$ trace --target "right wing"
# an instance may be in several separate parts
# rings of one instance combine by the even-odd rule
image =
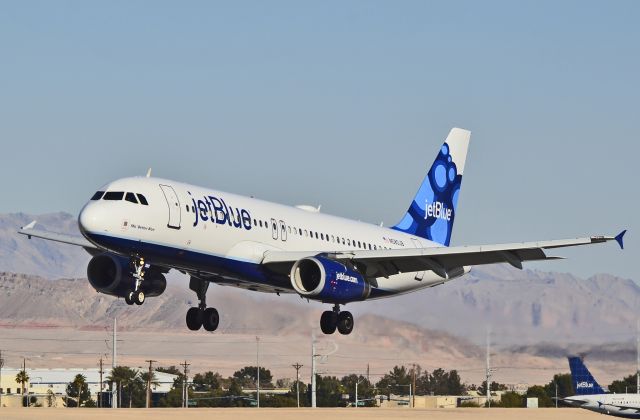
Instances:
[[[83,247],[89,252],[100,249],[83,237],[46,231],[33,229],[36,223],[35,220],[18,230],[18,233],[25,235],[30,239],[34,237]]]

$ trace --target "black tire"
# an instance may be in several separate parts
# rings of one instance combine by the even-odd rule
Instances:
[[[333,334],[336,329],[336,323],[338,318],[333,311],[326,311],[321,314],[320,325],[321,329],[324,334]]]
[[[137,305],[142,305],[144,302],[146,297],[143,291],[139,290],[135,292],[133,292],[133,302]]]
[[[351,333],[353,329],[354,325],[353,317],[351,313],[347,311],[342,311],[338,316],[337,324],[337,328],[340,334],[347,335]]]
[[[195,331],[199,330],[202,326],[203,322],[203,311],[196,307],[192,307],[187,311],[186,318],[186,323],[189,330]]]
[[[206,331],[212,332],[216,330],[219,324],[219,316],[218,311],[214,308],[208,308],[204,310],[203,319],[203,326]]]
[[[132,299],[133,292],[128,292],[124,297],[125,301],[127,305],[132,305],[134,304],[133,297]]]

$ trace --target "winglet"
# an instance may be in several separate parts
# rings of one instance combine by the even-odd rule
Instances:
[[[624,249],[623,240],[624,235],[626,234],[627,230],[624,230],[617,235],[614,238],[619,245],[621,249]]]
[[[34,220],[27,225],[23,227],[21,228],[25,230],[33,229],[37,222],[38,221]]]

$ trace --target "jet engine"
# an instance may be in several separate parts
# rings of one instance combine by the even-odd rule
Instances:
[[[293,265],[290,276],[292,286],[297,293],[304,297],[331,303],[344,303],[364,300],[370,295],[371,287],[359,272],[346,266],[339,262],[323,257],[318,256],[304,258],[298,261]]]
[[[135,288],[135,279],[132,275],[129,260],[126,258],[111,254],[105,253],[93,257],[90,261],[87,268],[87,276],[90,283],[94,289],[101,293],[119,297],[124,297]],[[145,270],[144,280],[141,287],[147,298],[161,295],[164,291],[166,287],[166,280],[163,274],[152,266]]]

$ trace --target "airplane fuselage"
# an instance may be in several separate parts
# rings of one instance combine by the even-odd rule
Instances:
[[[271,271],[260,265],[266,251],[303,251],[324,252],[437,247],[441,245],[416,236],[374,225],[319,213],[306,206],[302,208],[286,206],[257,199],[158,178],[133,177],[117,180],[99,189],[111,193],[123,193],[123,197],[140,194],[144,196],[147,205],[140,204],[140,200],[108,199],[104,196],[88,202],[79,215],[79,226],[84,236],[99,247],[124,256],[141,255],[155,264],[218,276],[218,282],[254,290],[284,293],[293,292],[288,274]],[[369,299],[406,292],[443,283],[443,279],[431,271],[398,274],[375,278]]]

